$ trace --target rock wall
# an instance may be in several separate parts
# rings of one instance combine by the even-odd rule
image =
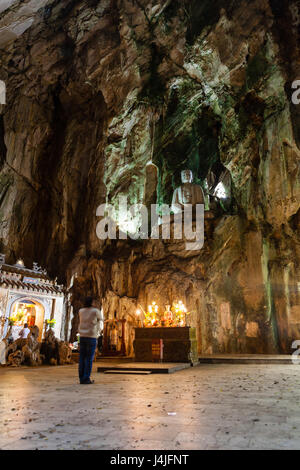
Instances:
[[[189,322],[197,327],[199,352],[291,352],[291,341],[300,338],[299,229],[300,218],[299,147],[300,107],[291,103],[292,82],[299,77],[299,2],[283,0],[218,1],[174,0],[88,0],[52,0],[34,13],[32,25],[19,37],[2,45],[0,60],[0,78],[7,84],[7,105],[0,108],[0,182],[1,250],[12,258],[22,256],[27,264],[36,261],[71,286],[74,314],[72,336],[77,332],[77,310],[85,294],[94,293],[103,305],[105,316],[127,319],[127,349],[131,354],[133,329],[137,322],[135,311],[138,303],[145,307],[151,299],[163,306],[181,297],[192,312]],[[96,237],[96,208],[105,201],[115,206],[118,196],[126,196],[129,203],[169,203],[183,168],[192,168],[197,183],[202,184],[210,168],[218,176],[226,167],[232,178],[233,203],[229,211],[217,214],[207,227],[203,250],[187,252],[181,242],[155,240],[101,241]],[[0,26],[8,15],[19,12],[15,4],[0,15]]]

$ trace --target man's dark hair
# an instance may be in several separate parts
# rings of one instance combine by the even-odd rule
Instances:
[[[28,324],[26,322],[24,325],[24,328],[28,328]]]
[[[84,307],[88,308],[92,306],[93,301],[93,297],[89,296],[87,298],[86,296],[84,303]]]

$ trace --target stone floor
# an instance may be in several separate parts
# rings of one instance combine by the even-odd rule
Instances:
[[[215,365],[202,365],[172,374],[140,376],[94,374],[95,384],[87,386],[79,385],[76,378],[77,366],[11,369],[5,368],[0,369],[0,449],[161,449],[300,449],[299,429],[300,425],[300,365],[245,365],[219,364]]]

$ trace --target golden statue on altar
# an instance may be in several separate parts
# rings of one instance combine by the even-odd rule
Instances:
[[[187,309],[181,300],[177,302],[173,302],[171,309],[169,304],[166,307],[166,309],[162,315],[159,314],[159,308],[155,301],[154,301],[149,305],[147,310],[144,314],[144,327],[181,327],[186,326],[186,317],[190,312],[187,311]]]

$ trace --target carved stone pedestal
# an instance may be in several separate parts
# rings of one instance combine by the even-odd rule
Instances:
[[[143,328],[135,328],[135,335],[134,345],[135,355],[135,360],[141,362],[153,362],[156,360],[160,360],[157,354],[157,345],[159,345],[159,340],[162,340],[163,351],[162,358],[162,362],[184,362],[197,363],[198,359],[196,333],[196,329],[191,327],[160,327],[150,328],[147,327]]]

